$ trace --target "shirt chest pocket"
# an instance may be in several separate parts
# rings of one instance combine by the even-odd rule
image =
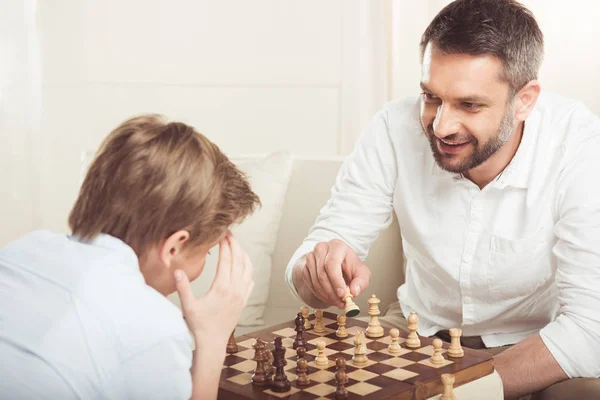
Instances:
[[[552,248],[554,241],[553,233],[551,228],[540,228],[533,234],[524,238],[510,239],[495,235],[490,236],[490,248],[487,278],[490,294],[497,299],[507,299],[528,296],[551,279],[553,270],[552,263]]]

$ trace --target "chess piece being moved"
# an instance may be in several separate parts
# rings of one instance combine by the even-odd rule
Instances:
[[[267,386],[270,382],[269,375],[268,377],[266,365],[268,361],[268,354],[264,351],[266,346],[264,340],[258,338],[253,346],[255,353],[253,360],[257,362],[256,368],[251,378],[252,384],[256,386]]]
[[[409,332],[406,342],[406,346],[410,348],[420,348],[421,344],[420,340],[417,334],[418,326],[418,317],[415,312],[410,312],[407,322],[408,322],[408,326]]]
[[[229,354],[233,354],[238,352],[238,347],[235,341],[235,337],[234,335],[235,329],[231,334],[228,341],[226,349],[226,352]]]
[[[329,361],[327,357],[326,357],[324,353],[325,347],[326,346],[324,341],[318,341],[317,344],[318,355],[315,359],[315,365],[320,366],[327,366],[329,365]]]
[[[304,319],[301,312],[299,312],[295,320],[295,326],[294,330],[297,332],[296,337],[292,345],[293,349],[297,349],[299,347],[306,347],[307,343],[305,342],[303,332],[304,334]]]
[[[393,354],[395,353],[399,353],[401,351],[401,347],[399,343],[399,337],[400,331],[396,328],[391,328],[390,331],[391,342],[389,346],[388,347],[388,351]]]
[[[451,374],[446,373],[441,375],[441,378],[443,386],[443,392],[440,398],[440,400],[456,400],[453,389],[453,386],[455,382],[455,376]]]
[[[291,390],[291,384],[288,379],[284,371],[284,368],[287,363],[285,359],[285,349],[283,346],[281,337],[275,337],[275,347],[272,352],[274,359],[275,375],[273,376],[273,380],[271,384],[271,390],[278,393],[282,393]]]
[[[342,299],[345,303],[345,307],[344,312],[347,317],[353,317],[357,316],[360,312],[360,308],[352,301],[353,296],[352,295],[349,287],[346,287],[346,292],[342,298]]]
[[[334,399],[338,400],[347,399],[348,395],[348,392],[345,386],[348,382],[348,378],[346,372],[346,361],[343,357],[337,357],[336,362],[337,369],[335,374],[336,386],[336,390],[334,394]]]
[[[433,346],[434,352],[431,358],[431,362],[434,364],[442,364],[446,361],[445,360],[442,354],[442,340],[438,338],[437,338],[433,340]]]
[[[380,323],[378,319],[378,315],[380,314],[379,305],[380,301],[374,293],[368,301],[369,307],[368,313],[371,317],[366,332],[366,336],[370,338],[376,338],[383,337],[384,333],[384,330]]]
[[[315,324],[312,330],[316,333],[322,333],[326,332],[323,322],[323,311],[321,310],[316,310],[314,314],[315,314],[316,319]]]
[[[346,324],[346,316],[342,314],[341,314],[337,316],[338,328],[335,333],[336,337],[344,338],[348,336],[348,333],[345,326]]]
[[[451,343],[448,349],[448,356],[454,358],[459,358],[464,356],[464,351],[461,346],[460,338],[462,334],[462,328],[451,328],[449,331],[451,338]]]
[[[300,308],[300,312],[301,312],[304,319],[304,325],[305,331],[312,329],[312,325],[310,321],[309,320],[309,309],[307,306],[303,306]]]
[[[299,347],[296,349],[298,358],[297,361],[296,373],[297,375],[296,386],[305,386],[310,385],[311,381],[307,374],[308,369],[308,365],[307,361],[305,357],[306,353],[306,349],[303,347]]]
[[[368,361],[367,355],[367,349],[366,347],[364,334],[361,330],[354,338],[353,342],[355,346],[354,355],[352,359],[353,364],[357,366],[362,366],[366,365]]]

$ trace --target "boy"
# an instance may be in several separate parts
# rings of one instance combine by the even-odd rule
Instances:
[[[212,142],[185,124],[165,121],[158,115],[144,115],[125,121],[106,138],[89,169],[69,218],[71,236],[38,230],[9,244],[0,251],[0,396],[15,399],[44,398],[159,399],[215,398],[227,342],[252,289],[252,264],[228,228],[252,213],[260,203],[245,177]],[[219,243],[219,263],[212,287],[204,296],[195,299],[188,284],[202,273],[208,250]],[[186,325],[179,310],[164,297],[176,290],[180,296]],[[192,358],[190,331],[197,347]]]

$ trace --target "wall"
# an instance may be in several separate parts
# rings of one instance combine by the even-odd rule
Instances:
[[[417,94],[419,78],[418,39],[431,19],[449,0],[408,1],[402,0],[307,0],[300,2],[289,0],[173,0],[39,0],[38,7],[42,70],[42,114],[39,138],[25,123],[16,134],[4,125],[0,144],[4,150],[0,177],[6,190],[0,200],[2,219],[0,245],[30,229],[40,227],[66,231],[66,217],[79,188],[82,154],[94,151],[110,129],[129,116],[144,112],[157,112],[190,123],[222,147],[225,152],[235,156],[287,149],[300,156],[323,157],[348,154],[371,115],[388,99]],[[544,87],[584,101],[600,115],[599,79],[600,53],[595,39],[599,37],[600,3],[583,0],[569,0],[569,8],[560,0],[525,0],[535,13],[546,36],[546,59],[540,78]],[[5,24],[5,35],[17,31]],[[14,13],[2,13],[16,21]]]

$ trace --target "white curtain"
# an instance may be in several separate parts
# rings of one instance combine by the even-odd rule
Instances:
[[[41,94],[40,79],[40,60],[38,38],[36,23],[36,0],[1,0],[0,5],[0,189],[0,246],[13,239],[39,226],[39,200],[38,163],[39,159],[37,150],[40,115],[40,98]]]

